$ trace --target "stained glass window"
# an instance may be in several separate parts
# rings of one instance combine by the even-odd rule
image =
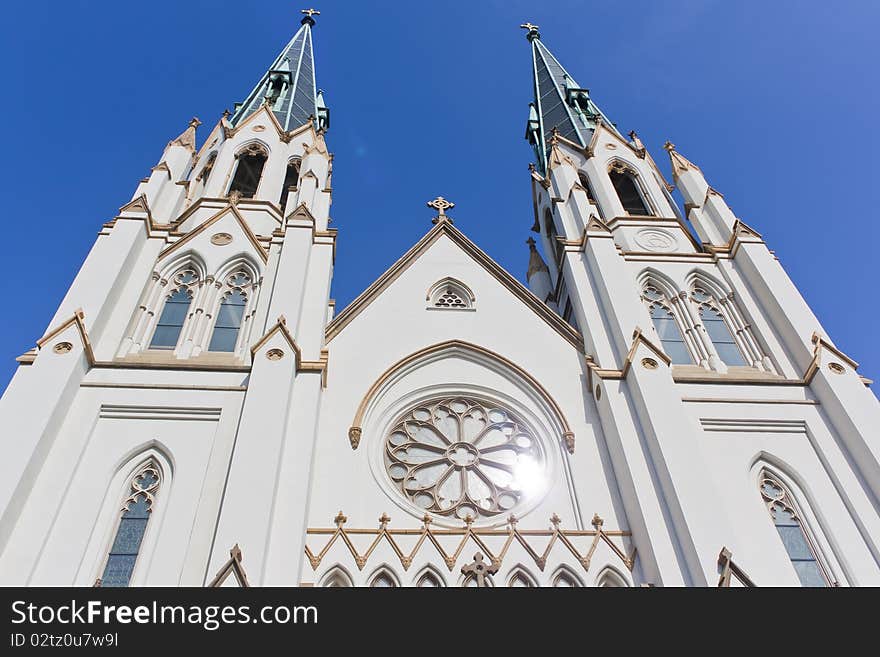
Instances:
[[[672,364],[692,364],[693,362],[688,348],[675,316],[669,308],[664,294],[655,285],[647,285],[644,290],[643,297],[648,304],[650,316],[664,351],[670,357]]]
[[[158,349],[174,349],[177,345],[183,325],[187,317],[192,298],[190,290],[186,287],[181,287],[173,292],[167,299],[157,324],[149,348]]]
[[[760,490],[784,547],[803,587],[827,587],[829,580],[817,558],[813,545],[807,534],[792,500],[787,490],[777,479],[765,471],[762,475]]]
[[[160,482],[159,469],[153,461],[145,465],[132,477],[129,494],[122,506],[121,515],[115,536],[111,546],[101,580],[101,587],[125,587],[129,585],[132,576]]]

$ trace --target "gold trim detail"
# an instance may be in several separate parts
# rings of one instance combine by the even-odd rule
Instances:
[[[404,571],[408,570],[419,551],[425,543],[433,544],[451,573],[468,543],[472,541],[481,552],[487,556],[492,567],[500,567],[512,543],[515,539],[525,550],[542,572],[552,548],[558,542],[568,549],[585,571],[589,571],[591,560],[600,542],[604,542],[631,572],[636,555],[635,547],[629,555],[612,539],[632,536],[630,531],[605,531],[602,520],[596,513],[592,520],[593,530],[562,530],[560,518],[555,514],[550,518],[551,529],[521,530],[517,528],[518,519],[514,516],[509,516],[506,529],[473,528],[473,519],[464,519],[464,527],[445,529],[432,529],[430,516],[424,515],[421,529],[389,529],[390,517],[384,513],[379,519],[379,527],[374,529],[345,529],[347,518],[341,511],[334,519],[335,528],[307,528],[307,536],[330,536],[316,555],[307,544],[304,552],[313,570],[317,569],[332,546],[340,539],[347,547],[359,570],[363,570],[375,549],[383,540],[387,542],[399,560]],[[375,536],[365,552],[359,553],[350,537],[359,535]],[[395,540],[395,536],[419,536],[409,554],[404,552]],[[461,540],[451,553],[443,548],[440,538],[461,535]],[[486,537],[507,537],[502,547],[495,555],[485,541]],[[593,537],[589,547],[583,554],[577,549],[574,539]],[[543,538],[550,538],[540,553],[531,543]]]
[[[570,453],[574,451],[574,434],[560,407],[543,386],[525,370],[510,360],[493,351],[475,344],[453,339],[423,348],[399,360],[383,372],[367,391],[361,401],[357,409],[348,433],[353,449],[357,449],[362,433],[362,425],[367,406],[384,383],[392,377],[398,370],[423,357],[446,350],[462,349],[472,351],[483,356],[499,361],[521,376],[526,382],[533,387],[550,406],[561,425],[563,430],[562,436]]]
[[[328,324],[324,333],[327,344],[337,335],[364,309],[400,276],[438,239],[444,235],[450,239],[471,257],[505,287],[522,301],[564,338],[579,350],[583,352],[583,340],[581,334],[572,327],[523,285],[448,221],[440,221],[429,231],[395,263],[355,299]]]

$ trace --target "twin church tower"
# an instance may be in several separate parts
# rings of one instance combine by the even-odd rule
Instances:
[[[852,359],[836,348],[757,230],[737,217],[700,169],[667,143],[673,182],[669,182],[634,131],[624,137],[544,44],[536,26],[526,22],[534,94],[524,132],[535,157],[528,176],[532,199],[526,287],[454,226],[450,201],[435,199],[433,227],[340,313],[330,296],[337,237],[344,240],[345,216],[330,227],[334,157],[327,148],[331,114],[316,84],[313,38],[316,10],[305,10],[301,27],[247,96],[197,143],[198,119],[171,142],[115,218],[106,223],[45,333],[25,352],[0,404],[4,456],[0,470],[0,585],[152,586],[703,586],[752,585],[829,586],[880,585],[880,406]],[[676,187],[685,199],[683,215],[670,194]]]

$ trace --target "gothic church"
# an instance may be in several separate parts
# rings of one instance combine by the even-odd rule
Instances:
[[[559,586],[880,586],[880,406],[851,358],[836,348],[755,227],[738,219],[699,167],[667,143],[671,183],[633,131],[624,137],[549,50],[534,24],[525,24],[534,93],[524,133],[535,158],[526,180],[534,202],[522,212],[523,235],[529,230],[527,288],[455,226],[453,204],[441,197],[429,203],[434,224],[418,242],[339,313],[330,295],[337,236],[344,240],[346,217],[329,226],[332,189],[331,114],[316,84],[313,34],[317,12],[308,9],[297,32],[242,102],[197,141],[198,119],[171,142],[115,218],[105,224],[45,333],[18,360],[18,369],[0,402],[4,455],[0,469],[0,585],[150,586]],[[683,214],[669,193],[676,187],[686,200]]]

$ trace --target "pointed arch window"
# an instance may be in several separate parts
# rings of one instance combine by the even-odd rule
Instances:
[[[195,179],[195,186],[190,192],[190,198],[193,199],[200,197],[204,191],[217,159],[217,152],[215,151],[210,154],[201,170]]]
[[[664,351],[670,357],[672,364],[692,364],[693,360],[675,315],[667,298],[659,288],[652,284],[647,284],[644,288],[642,297],[648,307],[652,322],[660,340]]]
[[[558,269],[561,267],[564,248],[563,244],[559,241],[557,232],[551,211],[548,208],[545,212],[544,219],[546,233],[551,246]]]
[[[464,283],[452,278],[446,278],[437,282],[430,288],[426,297],[429,309],[475,310],[475,297],[473,293]]]
[[[323,587],[338,588],[345,588],[353,586],[351,579],[345,571],[340,567],[335,567],[324,579]]]
[[[257,191],[268,156],[266,149],[261,144],[252,144],[236,155],[237,164],[232,182],[227,193],[238,192],[241,198],[253,198]]]
[[[747,364],[739,347],[714,297],[701,287],[695,286],[692,290],[691,298],[698,308],[699,316],[709,338],[713,344],[719,357],[726,365],[737,366],[743,366]]]
[[[240,270],[230,276],[227,280],[227,285],[229,289],[224,295],[221,301],[208,350],[223,352],[234,352],[244,317],[247,304],[245,289],[251,282],[251,277],[247,272]]]
[[[419,577],[416,584],[417,587],[428,588],[435,588],[444,587],[439,577],[429,570]]]
[[[604,219],[604,213],[596,198],[588,178],[583,172],[579,172],[579,181],[585,192],[590,203],[597,208],[600,218]]]
[[[370,582],[369,587],[397,587],[397,584],[392,576],[387,571],[381,571],[375,575]]]
[[[617,194],[626,213],[630,215],[647,216],[653,216],[637,180],[637,174],[627,166],[615,161],[609,171],[609,176]]]
[[[185,269],[174,276],[175,289],[165,298],[165,303],[154,331],[150,344],[150,349],[175,349],[178,343],[183,326],[188,316],[193,296],[192,288],[199,283],[198,274],[192,269]]]
[[[625,579],[620,575],[609,567],[604,570],[597,579],[597,586],[605,588],[625,588],[629,587]]]
[[[532,588],[536,586],[530,577],[520,570],[518,570],[510,577],[508,584],[509,587],[525,587]]]
[[[288,162],[287,166],[279,204],[283,215],[284,214],[289,194],[289,192],[296,191],[298,185],[300,170],[300,161],[297,157]]]
[[[561,570],[553,580],[553,586],[559,588],[580,587],[581,585],[573,575],[565,570]]]
[[[802,585],[806,587],[824,587],[830,585],[831,579],[819,559],[815,542],[804,525],[796,504],[788,490],[777,477],[764,470],[760,478],[760,491],[785,549]]]
[[[101,587],[128,587],[132,576],[161,481],[160,471],[156,462],[151,460],[138,469],[131,479],[127,496],[123,503],[116,531],[100,581]]]

